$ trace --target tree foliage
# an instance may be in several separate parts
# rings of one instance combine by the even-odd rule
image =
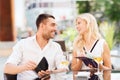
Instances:
[[[108,17],[109,19],[109,20],[118,22],[120,19],[120,0],[94,0],[92,1],[78,1],[76,2],[78,10],[78,13],[83,13],[90,12],[94,13],[97,12],[101,12],[104,17]]]
[[[79,13],[90,12],[91,7],[89,1],[77,1],[78,14]]]
[[[117,23],[120,19],[120,0],[112,0],[108,1],[108,0],[105,2],[105,9],[106,7],[105,12],[106,16],[110,18],[110,20],[115,21],[117,21]]]

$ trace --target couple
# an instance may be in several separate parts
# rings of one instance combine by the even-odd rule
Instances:
[[[13,51],[11,55],[5,64],[4,71],[4,73],[11,74],[17,74],[17,80],[34,80],[34,79],[39,77],[40,78],[46,75],[46,74],[51,76],[47,79],[54,80],[63,80],[62,78],[63,74],[59,72],[64,72],[68,70],[69,69],[65,66],[61,66],[61,63],[66,60],[61,49],[60,45],[52,41],[51,38],[54,38],[56,30],[56,24],[55,17],[49,14],[40,14],[36,20],[37,31],[35,36],[26,38],[26,39],[21,40],[13,47]],[[89,50],[93,43],[98,39],[99,39],[99,43],[100,47],[98,46],[100,49],[99,53],[103,58],[104,65],[101,65],[102,68],[106,68],[106,67],[110,68],[110,59],[109,50],[107,45],[104,40],[99,37],[98,29],[96,20],[94,18],[91,14],[87,13],[80,15],[76,20],[76,27],[78,32],[78,36],[75,40],[74,45],[75,49],[73,50],[73,58],[71,67],[73,71],[74,70],[77,69],[77,70],[81,69],[82,65],[82,63],[80,60],[76,60],[74,57],[76,57],[78,53],[80,53],[84,54],[82,49],[83,45],[86,49],[87,50]],[[34,70],[35,70],[40,61],[43,57],[45,57],[49,65],[47,70],[41,70],[36,73]],[[110,77],[109,73],[107,73],[107,80],[109,80],[108,77]],[[104,76],[105,80],[106,80],[105,74]],[[106,74],[105,71],[104,73]],[[80,52],[77,52],[78,51]]]

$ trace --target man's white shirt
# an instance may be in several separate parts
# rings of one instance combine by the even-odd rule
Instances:
[[[42,50],[39,46],[36,40],[36,34],[35,36],[20,40],[13,48],[13,52],[12,53],[8,59],[6,63],[11,63],[16,65],[20,65],[25,63],[30,60],[30,61],[34,61],[37,65],[40,62],[43,57],[46,57],[47,60],[49,65],[49,70],[54,70],[55,68],[59,69],[62,68],[66,68],[63,66],[61,66],[61,62],[65,60],[65,58],[63,54],[62,50],[59,44],[55,42],[54,42],[51,40],[50,39],[48,43]],[[29,71],[25,71],[18,74],[17,78],[19,78],[16,80],[33,80],[38,77],[36,72],[31,70]],[[58,76],[54,76],[57,74],[53,74],[52,73],[51,78],[50,80],[63,80],[59,78],[58,78],[59,79],[54,78]],[[60,72],[60,74],[59,77],[61,77],[62,76]]]

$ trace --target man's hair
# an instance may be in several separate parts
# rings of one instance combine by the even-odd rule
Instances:
[[[49,14],[42,13],[44,14],[41,14],[37,17],[36,22],[37,30],[39,28],[39,24],[43,22],[45,20],[49,18],[51,18],[55,19],[55,17]]]

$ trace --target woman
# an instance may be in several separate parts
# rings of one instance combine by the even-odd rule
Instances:
[[[111,69],[110,53],[110,51],[106,42],[101,36],[98,29],[98,25],[96,20],[94,16],[89,13],[85,13],[80,15],[79,15],[76,20],[76,28],[78,32],[78,35],[74,41],[73,45],[74,47],[73,52],[73,56],[72,61],[71,68],[73,71],[80,70],[87,67],[93,67],[92,65],[86,66],[82,61],[82,60],[76,58],[76,57],[81,56],[88,56],[89,53],[89,57],[91,57],[92,58],[97,56],[102,57],[102,60],[103,64],[100,64],[99,67],[101,69]],[[104,70],[103,73],[103,79],[106,80],[110,80],[110,75],[111,71]],[[94,44],[94,49],[93,47]],[[91,50],[92,48],[92,52]]]

